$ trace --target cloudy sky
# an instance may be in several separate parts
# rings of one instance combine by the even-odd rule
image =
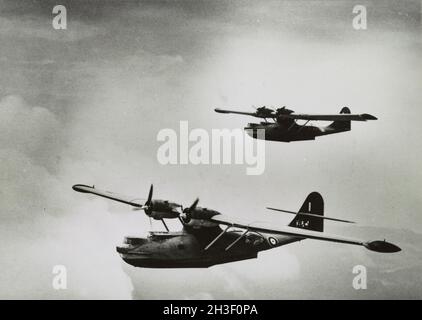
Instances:
[[[422,64],[421,1],[382,2],[352,1],[59,1],[23,1],[1,0],[0,5],[0,187],[0,298],[124,298],[422,298],[420,275],[422,262],[421,169]],[[72,192],[71,186],[76,183],[86,183],[125,194],[146,197],[150,183],[154,183],[157,197],[188,203],[198,196],[202,204],[228,214],[274,220],[281,225],[288,223],[290,217],[265,212],[264,207],[270,205],[293,210],[298,209],[307,194],[315,190],[324,196],[327,215],[358,221],[356,228],[327,225],[326,231],[371,239],[385,238],[394,241],[404,249],[400,254],[381,256],[359,247],[305,241],[264,253],[259,259],[200,270],[156,270],[131,268],[121,261],[114,248],[126,234],[143,235],[149,228],[148,218],[124,206]],[[246,176],[244,165],[185,165],[163,166],[157,162],[157,133],[164,128],[179,129],[179,120],[188,120],[190,128],[240,128],[248,122],[248,118],[215,114],[213,108],[227,106],[248,109],[253,105],[287,106],[299,112],[336,113],[345,105],[357,113],[369,113],[379,117],[378,121],[352,124],[352,132],[321,138],[314,142],[266,143],[266,169],[262,176]],[[361,263],[369,268],[369,288],[363,293],[352,289],[352,267]],[[59,291],[52,289],[53,265],[65,265],[68,271],[68,289]],[[368,29],[357,31],[352,26],[354,4],[364,4],[367,9]],[[57,3],[67,7],[67,30],[54,30],[52,9]]]

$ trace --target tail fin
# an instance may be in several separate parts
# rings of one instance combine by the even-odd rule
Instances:
[[[289,226],[299,228],[316,231],[323,232],[323,219],[316,217],[302,215],[299,213],[309,213],[322,216],[324,215],[324,204],[322,196],[317,192],[313,192],[308,195],[298,213],[295,217],[290,223]]]
[[[334,121],[327,127],[340,131],[350,131],[351,129],[351,121]],[[340,114],[350,114],[351,112],[349,108],[347,107],[343,107],[340,112]]]

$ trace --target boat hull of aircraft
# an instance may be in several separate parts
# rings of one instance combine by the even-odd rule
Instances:
[[[150,232],[148,238],[126,237],[123,245],[116,247],[117,251],[125,262],[135,267],[152,268],[207,268],[215,265],[244,260],[257,258],[259,252],[300,240],[302,238],[277,235],[263,235],[252,237],[250,235],[226,250],[240,235],[239,231],[228,232],[212,247],[208,250],[203,250],[217,235],[223,231],[220,227],[216,227],[212,234],[206,236],[187,230],[180,232]]]
[[[267,123],[263,122],[259,124],[255,123],[250,123],[244,129],[247,134],[253,138],[262,140],[282,142],[303,141],[315,140],[316,137],[321,136],[338,133],[350,131],[350,126],[344,126],[344,128],[333,128],[329,126],[325,127],[309,126],[302,126],[295,123],[288,127],[285,127],[278,124],[272,123]],[[263,130],[266,135],[260,135],[258,130]]]

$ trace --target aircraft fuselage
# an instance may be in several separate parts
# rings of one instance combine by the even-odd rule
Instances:
[[[150,232],[147,238],[131,237],[126,237],[123,245],[116,247],[117,251],[125,262],[136,267],[159,268],[204,268],[219,264],[255,258],[257,258],[258,252],[301,240],[303,238],[268,234],[261,234],[249,233],[243,236],[235,244],[228,248],[232,243],[242,235],[242,231],[238,230],[228,231],[206,250],[207,245],[221,233],[222,229],[218,227],[194,229],[184,227],[183,231],[179,232]]]
[[[321,127],[309,125],[300,125],[292,120],[286,120],[286,121],[254,123],[250,123],[244,128],[248,135],[259,140],[260,136],[257,134],[259,129],[265,130],[265,139],[263,140],[285,142],[298,141],[315,140],[315,137],[325,135],[348,131],[350,131],[350,127],[338,128],[330,127],[332,126]]]

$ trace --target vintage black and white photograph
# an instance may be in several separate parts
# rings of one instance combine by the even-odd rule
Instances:
[[[138,0],[0,0],[0,300],[415,300],[422,300],[422,124],[422,2],[418,0],[395,1],[315,0]],[[165,315],[197,315],[204,310],[170,305],[159,312]],[[228,314],[259,314],[252,303],[226,310]]]

